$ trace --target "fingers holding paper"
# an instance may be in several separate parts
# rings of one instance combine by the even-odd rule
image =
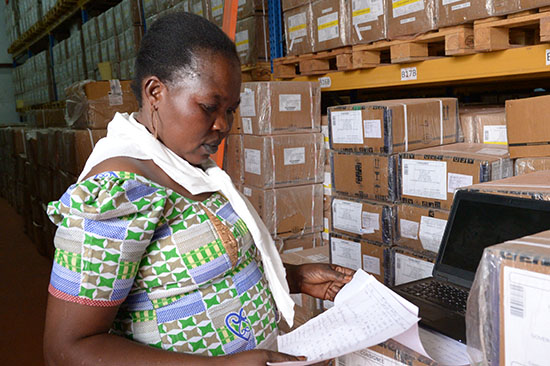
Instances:
[[[313,263],[311,264],[304,264],[299,266],[295,266],[293,276],[296,283],[293,287],[297,290],[296,292],[304,293],[320,299],[333,301],[335,297],[344,285],[351,281],[355,272],[354,270],[340,266],[329,264]]]

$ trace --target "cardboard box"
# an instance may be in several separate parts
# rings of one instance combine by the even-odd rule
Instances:
[[[295,302],[295,311],[294,324],[292,328],[289,328],[285,322],[280,322],[279,325],[280,329],[284,332],[288,332],[297,328],[322,312],[321,301],[306,294],[291,294],[291,296]],[[299,265],[307,263],[329,263],[329,250],[328,245],[324,247],[318,247],[311,249],[307,249],[300,251],[280,254],[282,261],[286,264]]]
[[[375,277],[382,283],[389,285],[393,283],[391,267],[391,250],[388,246],[382,245],[367,241],[336,234],[331,234],[330,239],[330,245],[331,263],[354,269],[361,268]]]
[[[522,175],[539,171],[546,170],[550,170],[550,157],[534,157],[530,158],[519,158],[515,160],[514,167],[514,175]]]
[[[506,101],[506,109],[507,131],[510,154],[512,158],[546,156],[550,156],[550,96],[543,96],[539,97],[513,100]]]
[[[415,99],[393,100],[337,106],[328,108],[330,125],[331,148],[335,150],[360,152],[392,154],[398,152],[403,152],[440,145],[458,142],[458,111],[457,98],[427,98],[425,99]]]
[[[242,84],[241,91],[241,103],[236,118],[240,120],[243,134],[266,135],[311,132],[320,132],[320,121],[321,117],[320,108],[320,84],[316,82],[298,82],[284,81],[282,82],[247,82]]]
[[[208,18],[211,22],[215,24],[221,28],[223,25],[223,21],[224,9],[225,1],[223,0],[209,0],[207,1],[208,13]]]
[[[514,13],[520,11],[520,0],[494,0],[490,1],[487,1],[487,4],[490,8],[491,16],[500,16],[509,14]]]
[[[397,173],[397,165],[398,155],[358,154],[332,151],[332,188],[334,193],[357,197],[360,198],[391,202],[398,200]]]
[[[256,210],[268,229],[271,235],[276,238],[284,238],[300,236],[311,233],[321,232],[323,229],[323,189],[321,184],[316,184],[295,186],[271,189],[261,189],[245,184],[243,186],[243,193],[249,200]]]
[[[243,136],[244,168],[244,183],[260,188],[273,188],[294,185],[318,183],[323,183],[324,167],[324,154],[322,137],[322,133],[311,133],[309,134],[279,135],[273,136],[259,136],[247,135]]]
[[[67,89],[66,114],[66,120],[69,126],[76,128],[105,129],[114,116],[116,112],[123,113],[130,113],[139,110],[137,101],[130,87],[132,81],[125,81],[111,80],[109,81],[89,81],[76,84]]]
[[[471,108],[467,107],[460,110],[460,122],[464,138],[463,142],[470,143],[481,143],[507,145],[506,113],[504,108],[500,107],[475,107]]]
[[[368,44],[378,40],[382,40],[387,38],[387,24],[386,24],[388,13],[387,3],[383,0],[376,0],[372,1],[347,1],[348,13],[351,17],[351,23],[350,38],[351,44]]]
[[[259,14],[261,15],[253,15],[247,18],[243,19],[237,21],[237,25],[235,39],[235,44],[242,65],[255,64],[261,61],[269,61],[269,44],[268,21],[266,16]]]
[[[354,237],[371,241],[387,245],[392,245],[396,229],[396,205],[380,202],[354,199],[343,196],[336,196],[332,198],[332,232],[344,234],[350,237]]]
[[[323,197],[323,234],[322,232],[323,245],[328,245],[329,243],[332,224],[332,197],[325,195]]]
[[[237,18],[242,19],[255,15],[257,11],[263,15],[267,15],[268,5],[266,0],[241,0],[238,5],[238,9]]]
[[[508,178],[496,181],[477,184],[464,188],[465,190],[484,193],[520,197],[538,200],[550,200],[550,171],[546,170]]]
[[[380,365],[402,366],[406,365],[419,366],[440,366],[440,364],[410,349],[391,339],[381,344],[362,350],[347,354],[337,358],[337,366]]]
[[[285,39],[287,52],[286,53],[287,56],[305,54],[313,52],[314,39],[313,32],[313,11],[310,3],[284,12]]]
[[[550,1],[548,0],[519,0],[519,7],[522,11],[532,9],[549,6],[550,5]]]
[[[436,258],[437,255],[432,253],[419,253],[407,248],[394,247],[391,248],[392,256],[392,265],[394,276],[394,281],[393,286],[397,286],[406,283],[425,278],[431,277]]]
[[[190,12],[203,17],[205,18],[209,18],[210,10],[210,2],[205,0],[190,0],[189,8]]]
[[[438,27],[447,27],[466,23],[470,23],[478,19],[486,18],[490,16],[490,7],[488,7],[486,1],[456,0],[452,1],[444,0],[437,0],[438,22]]]
[[[74,130],[68,129],[63,131],[61,136],[62,140],[63,151],[62,158],[60,162],[60,169],[72,175],[77,176],[81,173],[88,158],[97,142],[100,139],[106,136],[107,130]]]
[[[321,232],[316,232],[314,233],[306,234],[296,237],[284,238],[276,238],[274,239],[280,253],[286,253],[301,252],[301,251],[318,247],[323,246],[323,242]]]
[[[399,203],[397,206],[397,234],[394,244],[400,247],[406,247],[421,253],[424,252],[438,253],[439,248],[444,232],[449,215],[449,211],[417,206],[404,203]]]
[[[421,34],[437,28],[437,23],[436,0],[414,0],[410,1],[394,0],[385,0],[390,11],[388,15],[388,37],[393,40],[405,36]]]
[[[282,0],[282,11],[284,12],[290,9],[291,9],[308,4],[312,1],[310,0]]]
[[[316,52],[338,48],[350,44],[349,36],[350,32],[350,21],[348,13],[348,7],[345,0],[317,0],[312,2],[313,28],[313,51]]]
[[[223,164],[223,168],[232,179],[235,184],[241,184],[244,182],[242,161],[243,157],[243,135],[228,135],[225,141],[225,148]]]
[[[48,137],[51,132],[51,129],[41,129],[36,131],[37,141],[37,164],[43,167],[49,167],[49,163],[48,161],[49,157],[48,144]]]
[[[513,175],[513,165],[505,146],[497,145],[488,147],[483,144],[475,144],[457,143],[459,144],[448,145],[399,154],[399,168],[400,194],[402,202],[427,207],[450,209],[456,189],[470,185],[509,177]]]

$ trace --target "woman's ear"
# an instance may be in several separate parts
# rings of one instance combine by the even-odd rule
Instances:
[[[155,76],[150,76],[143,81],[142,89],[144,102],[147,101],[149,105],[157,108],[159,104],[165,96],[166,92],[166,86]]]

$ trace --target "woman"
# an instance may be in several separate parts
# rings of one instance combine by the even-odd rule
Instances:
[[[272,351],[276,346],[278,311],[291,323],[293,311],[288,292],[303,292],[319,298],[332,300],[341,287],[351,279],[352,271],[338,266],[316,264],[286,267],[286,273],[264,226],[250,205],[236,190],[227,176],[208,159],[229,132],[240,98],[240,66],[234,44],[214,25],[200,17],[185,13],[172,13],[155,22],[145,35],[137,58],[134,90],[140,106],[140,111],[132,116],[117,114],[108,127],[108,136],[96,145],[77,184],[71,186],[59,201],[50,203],[47,214],[58,226],[55,241],[56,251],[50,286],[45,334],[45,357],[48,365],[214,365],[220,363],[264,365],[268,362],[296,360],[295,357]]]

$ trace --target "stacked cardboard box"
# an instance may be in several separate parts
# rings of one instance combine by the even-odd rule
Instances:
[[[324,140],[320,130],[320,87],[318,83],[302,82],[252,82],[242,84],[241,103],[232,132],[227,141],[226,160],[225,168],[258,212],[282,251],[294,251],[322,245],[321,234],[323,227],[323,196]]]
[[[42,51],[29,59],[23,64],[13,69],[13,76],[16,102],[18,108],[45,103],[55,100],[52,75],[51,71],[49,51]]]
[[[457,100],[453,98],[437,99],[415,99],[374,102],[329,107],[332,186],[335,195],[331,202],[331,262],[354,268],[363,268],[391,286],[396,278],[401,278],[400,268],[394,268],[395,258],[404,255],[413,256],[422,261],[433,261],[434,255],[412,252],[402,253],[390,248],[401,239],[399,219],[412,221],[417,219],[411,211],[418,210],[422,211],[422,207],[406,207],[400,200],[400,187],[399,154],[431,146],[454,143],[458,140],[458,121]],[[418,241],[417,233],[413,234],[409,228],[408,235]]]

